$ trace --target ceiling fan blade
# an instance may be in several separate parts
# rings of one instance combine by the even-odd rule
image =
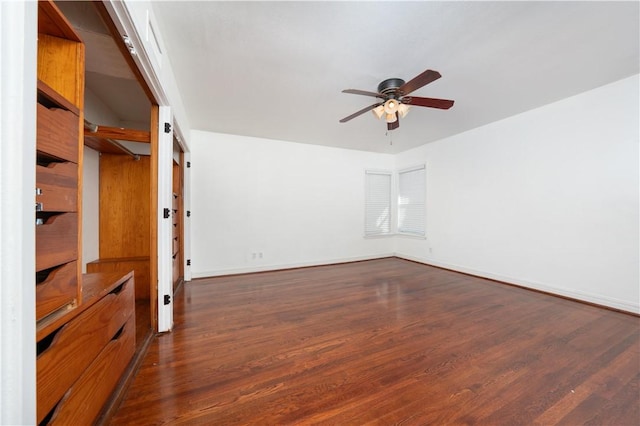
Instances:
[[[360,110],[338,121],[341,123],[344,123],[354,118],[367,112],[372,110],[382,104],[383,103],[376,103]]]
[[[417,106],[428,107],[442,109],[448,109],[453,106],[454,102],[453,100],[439,99],[435,98],[413,97],[405,97],[407,98],[402,98],[401,102],[408,105]]]
[[[440,78],[442,76],[439,72],[432,70],[427,70],[415,77],[398,88],[398,91],[402,93],[403,95],[407,95],[412,92]]]
[[[355,94],[369,96],[383,98],[385,97],[382,94],[374,92],[367,91],[355,89],[346,89],[342,91],[342,93]]]
[[[387,123],[387,127],[389,131],[399,128],[400,121],[399,118],[397,111],[396,114],[396,121],[395,121],[391,123]]]

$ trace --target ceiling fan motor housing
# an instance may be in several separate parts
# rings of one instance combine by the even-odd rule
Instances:
[[[388,95],[391,97],[396,97],[395,91],[405,83],[405,81],[399,78],[391,78],[383,81],[378,85],[378,92],[384,95]]]

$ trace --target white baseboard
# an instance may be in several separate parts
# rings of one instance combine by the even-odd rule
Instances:
[[[415,257],[398,253],[393,256],[400,258],[432,266],[439,267],[476,276],[490,279],[514,285],[544,292],[573,299],[603,306],[635,314],[640,314],[640,303],[633,303],[600,295],[586,293],[568,289],[560,288],[536,282],[528,281],[485,271],[464,267],[464,266]]]
[[[250,267],[234,268],[221,269],[213,271],[192,272],[192,279],[241,274],[261,272],[289,269],[345,263],[378,259],[390,257],[394,257],[395,253],[377,254],[376,255],[362,256],[334,259],[327,259],[314,261],[295,263],[268,265],[262,265]]]

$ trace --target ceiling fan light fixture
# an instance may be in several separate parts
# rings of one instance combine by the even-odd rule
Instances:
[[[372,110],[373,114],[380,120],[385,111],[384,109],[384,105],[380,105],[378,106]]]
[[[416,106],[441,109],[449,109],[454,105],[454,100],[410,96],[411,93],[436,80],[441,77],[441,73],[428,69],[406,82],[403,79],[395,78],[386,79],[379,84],[377,92],[368,91],[356,89],[346,89],[341,92],[345,93],[361,95],[377,98],[375,103],[339,120],[340,123],[344,123],[371,110],[380,121],[383,117],[387,123],[387,130],[393,130],[399,127],[400,122],[408,113],[411,106]]]
[[[395,116],[395,113],[398,109],[399,103],[397,100],[393,99],[388,99],[384,104],[384,110],[386,114],[394,114]]]

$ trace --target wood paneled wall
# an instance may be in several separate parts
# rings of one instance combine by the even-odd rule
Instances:
[[[102,154],[100,160],[100,181],[99,188],[100,194],[99,209],[100,213],[99,236],[99,254],[101,259],[112,258],[148,257],[150,253],[150,218],[151,214],[149,202],[150,186],[150,158],[142,155],[138,161],[128,156],[106,154]]]

